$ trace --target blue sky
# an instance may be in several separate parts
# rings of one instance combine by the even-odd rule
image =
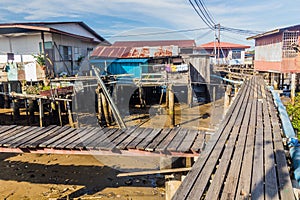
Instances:
[[[33,0],[1,0],[0,7],[0,23],[19,22],[65,21],[83,21],[103,37],[112,42],[116,40],[140,40],[151,39],[155,40],[164,39],[195,39],[198,44],[209,42],[214,39],[214,32],[210,31],[193,9],[188,0],[83,0],[53,0],[49,1]],[[264,1],[254,0],[250,1],[242,0],[233,0],[229,1],[219,0],[204,0],[206,6],[217,23],[227,27],[259,31],[266,31],[297,24],[300,24],[300,15],[299,13],[300,1],[294,0],[272,0]],[[221,32],[221,41],[223,41],[253,45],[253,41],[248,41],[244,39],[248,36],[234,34],[226,32]],[[153,33],[198,28],[204,28],[203,30],[155,35],[146,35],[143,33]]]

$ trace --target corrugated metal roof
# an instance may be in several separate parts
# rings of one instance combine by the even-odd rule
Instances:
[[[178,56],[179,52],[178,46],[161,46],[141,47],[131,47],[105,46],[99,46],[92,52],[91,57],[110,58],[139,58],[160,57],[165,57]]]
[[[250,48],[250,46],[238,44],[231,43],[225,42],[220,42],[220,46],[219,47],[218,43],[212,42],[208,42],[210,43],[203,44],[196,48],[211,49],[215,48],[215,46],[218,47],[225,49],[232,49],[236,48],[239,49],[243,49]]]
[[[280,28],[269,31],[253,36],[247,38],[247,40],[255,39],[271,35],[281,32],[291,29],[299,29],[300,31],[300,25],[294,25],[292,26],[287,27],[283,28]]]
[[[144,63],[148,61],[148,59],[99,59],[95,60],[91,59],[90,62],[91,63],[98,63],[107,62],[108,64],[113,63]]]
[[[117,42],[113,43],[113,46],[126,47],[144,47],[165,46],[170,46],[172,45],[180,47],[195,47],[196,45],[195,40],[158,40],[154,41],[115,41]]]

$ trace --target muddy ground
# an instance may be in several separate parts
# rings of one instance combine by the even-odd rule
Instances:
[[[164,182],[164,175],[154,175],[117,178],[117,174],[124,172],[159,169],[159,158],[155,157],[94,156],[35,154],[20,154],[0,153],[0,199],[73,199],[103,199],[138,200],[142,199],[161,200],[165,199]],[[184,104],[181,105],[177,104],[175,110],[175,126],[185,127],[191,129],[196,129],[212,131],[216,128],[223,115],[223,101],[221,100],[215,103],[211,103],[195,106],[191,108]],[[151,106],[146,113],[136,113],[130,116],[125,117],[124,119],[127,126],[138,124],[145,127],[161,128],[169,126],[170,121],[166,109],[162,106]],[[35,113],[35,124],[30,124],[23,111],[20,118],[14,120],[11,109],[0,109],[0,124],[7,124],[30,125],[38,125],[38,112]],[[52,118],[46,114],[45,119]],[[67,118],[65,115],[65,124],[67,125]]]

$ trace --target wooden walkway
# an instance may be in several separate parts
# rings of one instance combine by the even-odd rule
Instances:
[[[173,197],[174,200],[195,199],[206,199],[210,200],[217,199],[275,199],[290,200],[295,199],[292,187],[282,140],[282,133],[276,111],[271,94],[267,89],[262,79],[254,76],[250,81],[245,82],[223,121],[218,131],[212,136],[205,149],[201,154],[191,170]]]
[[[74,154],[89,154],[106,155],[113,154],[136,155],[144,155],[159,156],[163,154],[175,156],[182,156],[187,157],[198,156],[204,147],[205,143],[206,135],[203,131],[191,130],[181,128],[165,129],[159,129],[135,127],[131,127],[125,130],[113,128],[82,128],[76,129],[68,127],[51,126],[47,127],[41,127],[19,126],[11,125],[13,126],[0,126],[0,152],[20,152],[43,153]]]

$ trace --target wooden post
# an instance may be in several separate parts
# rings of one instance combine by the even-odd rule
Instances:
[[[224,113],[226,113],[230,105],[231,97],[231,90],[232,86],[231,85],[227,85],[226,88],[224,99]]]
[[[98,108],[98,119],[101,124],[102,120],[102,107],[101,94],[100,89],[96,88],[98,89],[95,91],[97,91],[97,95],[98,99],[97,98]]]
[[[69,125],[72,127],[74,127],[73,118],[72,117],[72,113],[69,101],[66,101],[67,110],[68,114]]]
[[[294,105],[295,101],[295,96],[296,82],[296,73],[292,73],[291,76],[291,104]]]
[[[172,85],[169,85],[169,109],[170,125],[172,127],[174,127],[175,123],[175,109],[174,94],[172,87]]]
[[[15,120],[19,118],[20,114],[19,106],[18,101],[17,99],[13,99],[12,101],[13,111],[13,119],[15,123]]]
[[[216,100],[216,88],[217,87],[213,86],[213,108],[215,108]]]
[[[25,107],[26,111],[25,109],[26,115],[27,125],[30,125],[29,116],[28,114],[29,108],[28,109],[27,99],[24,100],[25,104]]]
[[[179,173],[176,174],[174,173],[170,175],[165,175],[165,184],[166,200],[171,200],[173,196],[177,190],[181,183],[181,174]],[[171,169],[175,163],[175,159],[179,159],[181,158],[167,157],[160,157],[160,170]],[[176,167],[175,165],[174,167]]]
[[[64,125],[63,124],[62,121],[61,110],[61,106],[60,101],[57,102],[58,110],[58,114],[60,126]]]
[[[43,127],[43,119],[44,115],[43,108],[43,104],[41,99],[38,99],[39,111],[39,121],[40,127]]]
[[[187,102],[190,108],[192,107],[193,96],[193,92],[192,87],[189,83],[187,87],[188,92],[187,96],[188,95],[187,99],[188,97]]]
[[[30,120],[30,124],[31,126],[34,122],[35,123],[34,108],[34,101],[31,99],[30,98],[28,103],[29,105],[29,110]]]
[[[102,91],[101,93],[101,100],[102,104],[103,112],[105,119],[107,127],[108,126],[110,126],[110,124],[109,115],[107,102],[104,94],[103,93]]]
[[[8,84],[10,83],[6,82],[8,83],[4,83],[3,86],[3,92],[5,93],[4,98],[4,108],[9,108],[10,107],[9,102],[9,96],[7,94],[9,93],[9,89]]]

